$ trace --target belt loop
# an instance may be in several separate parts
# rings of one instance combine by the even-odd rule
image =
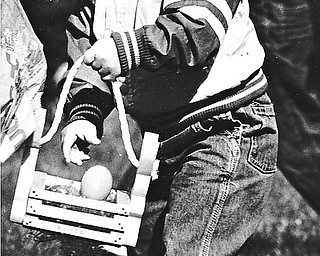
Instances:
[[[191,127],[194,131],[196,133],[204,131],[204,132],[208,132],[212,131],[213,127],[211,125],[209,128],[205,128],[202,126],[200,121],[197,122],[191,125]]]

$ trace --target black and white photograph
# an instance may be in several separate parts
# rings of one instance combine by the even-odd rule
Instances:
[[[1,256],[320,256],[320,2],[316,0],[3,0],[0,4],[1,59],[0,66],[0,104],[1,108],[0,159],[1,183]]]

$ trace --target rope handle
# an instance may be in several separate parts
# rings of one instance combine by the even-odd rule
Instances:
[[[49,142],[57,131],[62,119],[64,105],[65,105],[70,88],[73,80],[78,70],[83,62],[84,55],[74,63],[69,72],[65,81],[60,95],[55,114],[54,119],[50,128],[48,132],[40,139],[39,144],[41,145]],[[112,83],[114,95],[116,102],[118,110],[123,143],[129,160],[136,168],[139,166],[139,162],[136,157],[131,141],[130,133],[127,118],[126,120],[126,115],[122,95],[120,89],[122,83],[120,79],[118,79]]]
[[[122,138],[127,155],[130,162],[137,168],[138,168],[139,164],[139,162],[136,157],[131,141],[130,133],[128,123],[126,116],[125,109],[122,96],[120,89],[122,83],[119,79],[112,83],[113,91],[117,106],[119,117],[121,130],[122,134]]]
[[[46,135],[41,138],[39,142],[40,145],[44,144],[48,142],[52,139],[54,135],[57,131],[60,123],[61,123],[63,113],[63,109],[67,99],[68,94],[70,90],[71,85],[74,78],[83,61],[84,56],[82,56],[75,62],[71,68],[63,85],[62,91],[61,91],[55,114],[54,119],[50,128]]]

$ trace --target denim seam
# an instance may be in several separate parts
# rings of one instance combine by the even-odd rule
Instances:
[[[268,165],[261,163],[258,161],[253,157],[251,156],[254,154],[254,150],[255,150],[257,146],[256,147],[257,141],[257,137],[255,136],[253,136],[251,140],[251,145],[249,150],[248,159],[248,163],[254,168],[258,171],[263,174],[272,174],[276,172],[276,168],[269,167]]]
[[[237,140],[237,136],[229,134],[229,137],[227,134],[228,141],[230,145],[230,158],[227,170],[228,175],[223,175],[221,181],[219,188],[219,193],[216,201],[213,207],[211,215],[208,223],[204,233],[200,248],[199,256],[208,256],[209,254],[211,242],[215,231],[224,206],[226,200],[229,194],[231,184],[230,179],[232,175],[238,164],[240,157],[240,152],[239,141]],[[238,133],[238,131],[234,133]]]

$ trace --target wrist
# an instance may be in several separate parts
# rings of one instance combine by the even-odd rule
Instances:
[[[101,138],[103,131],[103,123],[104,119],[111,111],[114,105],[113,100],[111,95],[102,91],[95,87],[91,88],[86,88],[79,91],[72,99],[71,105],[69,109],[68,116],[68,124],[78,120],[86,120],[90,122],[96,126],[97,130],[97,137]]]
[[[121,68],[121,75],[123,76],[127,74],[131,69],[136,68],[141,66],[144,67],[148,67],[149,63],[152,61],[153,57],[150,53],[146,37],[143,28],[137,30],[122,32],[113,32],[111,35],[116,45],[117,50]]]

